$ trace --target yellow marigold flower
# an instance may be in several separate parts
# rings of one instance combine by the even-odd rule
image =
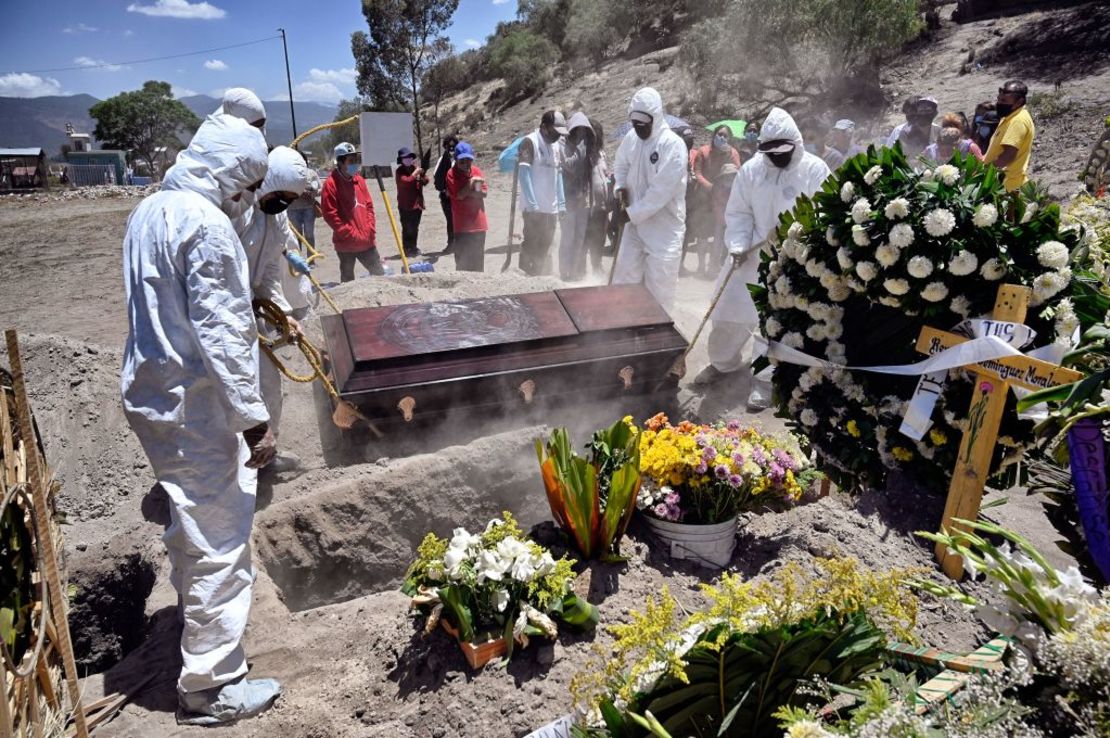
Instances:
[[[929,435],[934,445],[939,446],[943,445],[947,442],[948,438],[946,434],[938,429],[935,428],[929,431]]]
[[[857,422],[854,420],[849,420],[846,425],[847,432],[852,436],[858,439],[861,435]]]
[[[910,461],[914,456],[913,452],[901,446],[897,446],[892,449],[893,456],[898,460],[904,462]]]

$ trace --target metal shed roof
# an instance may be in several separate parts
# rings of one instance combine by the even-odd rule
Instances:
[[[32,156],[36,157],[43,154],[43,148],[0,148],[0,156],[32,157]]]

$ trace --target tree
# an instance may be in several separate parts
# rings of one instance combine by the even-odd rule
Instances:
[[[338,127],[329,129],[324,137],[328,154],[332,153],[335,146],[342,142],[358,142],[360,135],[359,124],[357,120],[351,123]],[[338,122],[359,114],[373,109],[368,98],[356,97],[351,99],[344,99],[340,101],[333,121]]]
[[[558,61],[559,53],[554,44],[544,37],[525,30],[516,30],[495,41],[490,51],[490,68],[494,75],[505,81],[505,103],[511,102],[525,94],[533,94],[542,90],[550,79],[553,65]]]
[[[418,148],[423,155],[423,138],[420,115],[420,85],[428,70],[438,61],[450,53],[450,42],[441,34],[447,28],[458,5],[458,0],[362,0],[362,11],[369,28],[369,34],[361,31],[352,34],[352,49],[358,73],[357,87],[360,94],[368,98],[376,109],[388,108],[391,103],[400,103],[413,113]]]
[[[572,65],[581,67],[583,62],[587,61],[599,64],[616,49],[625,37],[627,25],[629,4],[613,0],[571,0],[564,38],[564,56]]]
[[[200,125],[200,120],[182,103],[173,97],[169,82],[147,81],[140,90],[125,92],[97,103],[89,109],[90,116],[97,121],[93,136],[106,148],[128,150],[132,161],[137,158],[146,162],[152,174],[156,172],[155,151],[160,146],[181,147],[181,135],[192,135]]]
[[[438,142],[442,137],[440,118],[440,104],[445,96],[463,87],[467,82],[463,60],[458,55],[450,54],[431,67],[425,75],[421,87],[422,93],[427,97],[431,98],[434,122],[436,130],[435,137]]]

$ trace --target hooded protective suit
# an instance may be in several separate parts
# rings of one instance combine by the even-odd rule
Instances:
[[[617,151],[614,172],[616,189],[626,189],[629,198],[628,221],[623,230],[613,284],[643,282],[663,307],[668,311],[672,308],[679,273],[681,252],[685,226],[685,196],[688,168],[688,153],[684,142],[667,124],[660,94],[652,88],[643,88],[634,95],[628,113],[641,112],[653,116],[653,129],[648,139],[642,141],[633,129],[626,134]]]
[[[253,125],[266,119],[266,113],[263,103],[257,95],[247,88],[231,88],[225,91],[220,112],[240,118]]]
[[[207,119],[164,178],[161,191],[144,199],[130,215],[123,245],[123,265],[130,329],[124,353],[121,382],[124,411],[170,501],[171,522],[163,537],[173,569],[171,578],[183,601],[185,621],[181,639],[183,664],[178,686],[183,693],[213,688],[247,672],[241,641],[251,605],[252,569],[249,542],[255,505],[257,473],[244,465],[251,455],[241,433],[267,421],[267,412],[259,390],[257,340],[244,251],[220,204],[263,179],[267,166],[266,144],[261,132],[238,118],[217,112]]]
[[[757,248],[778,224],[780,214],[791,209],[800,195],[813,195],[820,187],[831,171],[822,159],[805,151],[801,133],[791,116],[781,108],[773,108],[760,130],[759,143],[783,139],[795,142],[793,158],[785,168],[776,167],[766,155],[758,153],[743,165],[734,181],[725,213],[725,244],[730,254],[746,256],[729,282],[712,316],[713,325],[709,340],[709,357],[714,367],[723,372],[735,371],[751,364],[752,336],[758,333],[758,316],[747,285],[758,281],[759,254]],[[717,281],[717,290],[730,271],[733,262],[726,259]]]
[[[287,262],[283,255],[287,247],[296,250],[295,236],[290,231],[287,214],[267,215],[257,205],[234,219],[233,224],[242,244],[247,260],[251,299],[265,299],[273,302],[288,315],[294,310],[284,293],[284,275],[288,275]],[[308,183],[309,171],[301,156],[291,148],[281,146],[273,149],[268,156],[269,165],[264,181],[255,194],[255,201],[259,202],[269,193],[280,192],[303,193]],[[269,416],[270,429],[277,437],[283,402],[281,374],[272,361],[262,355],[259,364],[261,391]]]

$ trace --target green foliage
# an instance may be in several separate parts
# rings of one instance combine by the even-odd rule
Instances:
[[[182,103],[173,97],[170,83],[147,80],[140,90],[125,92],[97,103],[89,109],[89,115],[97,121],[94,135],[106,149],[129,150],[131,160],[140,159],[146,162],[152,172],[156,172],[154,160],[157,147],[170,146],[180,149],[182,136],[189,136],[200,126],[200,120]]]
[[[574,453],[569,435],[565,428],[556,429],[546,447],[537,438],[536,449],[549,502],[555,520],[574,541],[577,548],[586,559],[619,560],[617,550],[635,508],[636,495],[640,485],[640,430],[624,418],[609,427],[595,432],[591,441],[589,460]]]
[[[1030,92],[1027,103],[1032,115],[1038,120],[1049,120],[1061,117],[1075,108],[1075,102],[1069,97],[1064,89],[1060,88],[1046,92]]]
[[[357,145],[360,137],[359,124],[357,120],[339,127],[328,129],[321,138],[325,143],[327,164],[333,164],[333,149],[340,142],[352,142]],[[340,101],[333,121],[337,122],[374,109],[371,104],[369,98],[356,97],[351,99],[344,99]]]
[[[581,66],[586,62],[599,63],[616,52],[625,35],[629,3],[593,0],[571,0],[564,41],[564,57],[573,64]]]
[[[34,596],[32,575],[35,565],[31,537],[24,519],[24,509],[15,504],[9,504],[0,515],[0,561],[5,562],[0,568],[0,638],[7,647],[15,664],[19,665],[29,644],[32,626],[30,621]]]
[[[510,101],[541,92],[551,79],[553,66],[559,59],[558,48],[546,38],[526,30],[514,30],[504,37],[495,39],[490,49],[490,70],[493,75],[505,81],[505,98]]]

